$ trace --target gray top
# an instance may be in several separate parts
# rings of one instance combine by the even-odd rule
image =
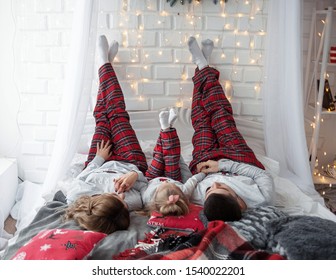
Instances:
[[[272,177],[269,172],[249,164],[241,163],[226,159],[219,160],[219,170],[222,172],[208,174],[201,182],[199,182],[192,195],[191,202],[200,205],[204,205],[206,190],[215,182],[224,183],[234,190],[239,197],[245,202],[248,208],[253,208],[259,206],[268,205],[272,203],[274,194],[274,182]]]
[[[80,195],[90,195],[115,192],[114,185],[114,180],[131,171],[137,172],[138,178],[134,186],[129,191],[125,192],[125,202],[128,206],[129,211],[138,210],[143,208],[142,198],[140,192],[144,191],[148,183],[147,180],[141,171],[133,164],[121,161],[106,161],[101,157],[97,155],[95,157],[79,175],[73,181],[73,185],[67,193],[67,202],[71,203],[77,199]]]
[[[151,201],[154,196],[155,192],[158,187],[162,182],[162,181],[166,181],[174,184],[181,189],[188,199],[191,197],[197,185],[206,175],[204,173],[200,173],[195,175],[190,178],[183,184],[181,182],[165,177],[158,177],[149,181],[147,189],[143,192],[142,197],[144,205],[147,206]]]

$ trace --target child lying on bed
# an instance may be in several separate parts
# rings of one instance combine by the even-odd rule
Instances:
[[[138,210],[143,208],[140,191],[147,186],[148,182],[143,173],[147,170],[147,161],[129,121],[129,116],[125,109],[125,104],[122,91],[111,63],[118,51],[118,43],[114,42],[110,48],[105,36],[100,36],[98,43],[98,51],[101,64],[99,71],[100,84],[94,114],[96,125],[85,169],[77,176],[72,188],[68,191],[66,199],[69,206],[65,215],[65,219],[72,219],[85,229],[103,232],[108,234],[118,230],[123,230],[128,228],[130,222],[129,211]]]
[[[180,142],[176,130],[173,125],[177,117],[176,113],[173,108],[168,111],[162,111],[159,116],[161,130],[153,152],[153,159],[145,175],[149,181],[148,186],[142,194],[142,197],[145,208],[145,213],[148,214],[154,210],[160,213],[164,216],[180,216],[189,213],[189,200],[198,182],[206,176],[203,173],[192,176],[191,172],[181,156]]]
[[[193,36],[189,38],[188,45],[197,66],[193,79],[194,87],[192,106],[192,122],[195,132],[192,140],[194,148],[193,153],[193,159],[190,164],[190,169],[194,175],[185,185],[170,181],[154,186],[150,186],[145,190],[144,203],[151,203],[152,209],[167,215],[186,214],[188,201],[204,206],[204,213],[209,221],[216,220],[232,221],[239,220],[246,209],[271,204],[274,191],[274,184],[271,176],[257,159],[254,153],[248,146],[236,126],[233,118],[231,105],[227,99],[218,79],[220,75],[218,71],[208,66],[208,61],[213,48],[213,43],[210,39],[202,42],[202,52]],[[166,143],[169,139],[175,142],[174,149],[162,149],[162,154],[167,157],[172,155],[168,152],[175,151],[175,156],[177,156],[178,147],[175,132],[174,137],[166,137]],[[171,176],[171,178],[180,181],[178,177]],[[154,199],[149,202],[150,196]],[[178,164],[177,158],[174,165]],[[181,195],[181,190],[186,193]]]

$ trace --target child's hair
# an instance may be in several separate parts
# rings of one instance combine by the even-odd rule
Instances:
[[[90,196],[85,195],[80,197],[67,208],[63,218],[66,220],[75,220],[79,225],[85,229],[109,234],[118,230],[125,230],[129,227],[130,221],[130,217],[128,209],[122,201],[114,195],[110,193],[100,194],[102,195]]]
[[[218,220],[227,221],[235,221],[240,220],[242,216],[242,212],[239,204],[233,197],[222,194],[214,194],[216,193],[209,195],[204,204],[204,215],[207,217],[208,221]]]
[[[185,215],[189,213],[189,202],[182,190],[175,185],[169,183],[170,187],[166,187],[156,192],[153,198],[150,210],[154,210],[160,212],[164,216],[176,216]]]

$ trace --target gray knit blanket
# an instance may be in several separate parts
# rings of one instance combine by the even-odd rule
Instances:
[[[261,207],[249,210],[245,212],[242,219],[236,222],[230,222],[231,226],[238,230],[255,248],[266,250],[266,251],[280,254],[290,260],[336,260],[336,223],[332,221],[318,217],[312,216],[289,216],[278,209],[270,206],[268,207]]]

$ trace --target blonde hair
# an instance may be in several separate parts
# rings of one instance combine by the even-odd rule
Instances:
[[[189,213],[189,202],[187,198],[184,194],[181,189],[174,184],[170,183],[166,183],[167,187],[163,187],[159,186],[153,198],[150,209],[160,212],[164,216],[178,216],[185,215]],[[170,196],[178,196],[176,200],[170,201]]]
[[[118,230],[125,230],[129,227],[130,219],[129,211],[125,205],[119,198],[112,194],[108,193],[95,196],[82,196],[80,197],[66,209],[64,216],[63,215],[64,220],[75,220],[79,225],[85,229],[109,234]]]

